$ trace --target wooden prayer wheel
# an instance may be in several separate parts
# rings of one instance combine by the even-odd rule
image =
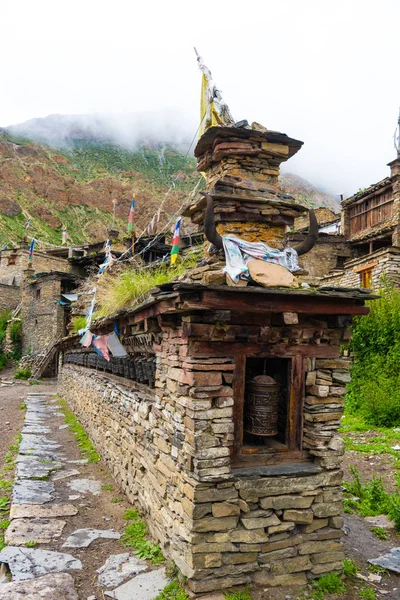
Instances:
[[[275,436],[278,432],[278,425],[279,405],[281,394],[281,386],[271,377],[265,374],[254,377],[249,383],[246,396],[244,422],[244,431],[253,435],[262,436]]]

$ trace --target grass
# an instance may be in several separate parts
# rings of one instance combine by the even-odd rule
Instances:
[[[112,498],[111,503],[119,503],[123,501],[123,499],[124,498],[116,496],[118,497],[116,497]]]
[[[124,514],[124,518],[129,523],[125,526],[124,533],[121,539],[125,546],[134,548],[138,557],[144,560],[150,560],[155,565],[161,564],[166,562],[159,546],[148,540],[146,538],[148,531],[147,525],[140,519],[140,516],[137,510],[133,509],[134,510],[129,510]]]
[[[224,596],[225,600],[251,600],[251,597],[250,592],[248,587],[247,587],[242,590],[234,591],[230,591],[224,592]]]
[[[150,290],[160,285],[170,282],[174,277],[183,275],[188,268],[194,266],[199,256],[198,250],[184,256],[180,256],[177,263],[172,268],[166,263],[160,264],[150,269],[145,267],[141,268],[129,266],[118,275],[112,273],[106,272],[97,283],[97,300],[96,317],[103,317],[117,312],[124,307],[131,306],[144,300],[149,294]]]
[[[102,490],[105,491],[114,491],[114,488],[112,484],[103,484],[101,487]]]
[[[345,499],[345,512],[357,511],[363,517],[385,514],[394,521],[396,529],[400,531],[400,497],[398,493],[388,493],[385,489],[382,479],[373,477],[365,482],[362,482],[356,467],[352,466],[350,469],[353,479],[350,481],[344,481],[345,493],[351,496]],[[379,530],[382,528],[374,528]]]
[[[26,542],[25,545],[28,548],[34,548],[37,544],[37,542],[33,540],[30,540]]]
[[[344,559],[343,564],[343,574],[347,577],[356,575],[357,571],[359,570],[357,566],[352,560],[348,559]]]
[[[74,316],[72,320],[73,327],[73,331],[76,332],[86,327],[86,318],[83,316]]]
[[[87,434],[73,413],[69,410],[66,401],[60,398],[59,402],[64,414],[66,423],[74,434],[83,455],[88,459],[89,463],[94,463],[100,461],[100,456],[95,449]]]
[[[368,568],[371,573],[380,574],[386,574],[388,573],[387,569],[378,565],[372,564],[368,564]]]
[[[371,588],[361,588],[359,592],[359,595],[362,600],[376,600],[376,592]]]
[[[375,534],[376,536],[377,537],[382,540],[387,540],[388,538],[388,533],[386,529],[382,527],[373,527],[372,529],[371,527],[371,532]]]
[[[154,600],[189,600],[189,596],[181,585],[177,581],[173,581],[167,585],[164,589]]]
[[[335,573],[330,573],[317,579],[313,583],[313,589],[312,596],[313,600],[323,600],[325,594],[334,593],[339,595],[343,595],[345,591],[345,587],[339,575]]]

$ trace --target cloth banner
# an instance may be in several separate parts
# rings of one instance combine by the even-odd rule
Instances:
[[[135,197],[133,197],[131,203],[128,221],[128,229],[127,227],[128,234],[131,234],[133,232],[134,226],[134,217],[135,201]]]
[[[223,270],[229,275],[235,283],[240,279],[249,280],[250,278],[247,264],[250,260],[257,259],[283,266],[292,272],[299,270],[297,251],[292,248],[286,248],[282,251],[274,249],[262,242],[257,242],[251,243],[232,235],[233,236],[222,236],[226,260],[226,265]]]
[[[108,337],[108,348],[114,357],[121,358],[128,356],[126,351],[120,342],[115,332],[112,332]]]
[[[178,217],[175,228],[174,236],[172,241],[171,258],[170,264],[173,265],[175,264],[179,251],[180,233],[180,229],[182,217]]]
[[[29,256],[28,258],[30,262],[32,262],[33,254],[35,246],[35,239],[32,239],[29,249]]]
[[[94,337],[92,333],[88,329],[80,341],[80,344],[84,347],[89,347],[92,343],[93,337]]]
[[[108,341],[111,334],[106,334],[108,335],[98,336],[94,336],[93,338],[92,345],[94,346],[95,350],[97,349],[100,354],[105,360],[109,361],[110,359],[108,347]]]

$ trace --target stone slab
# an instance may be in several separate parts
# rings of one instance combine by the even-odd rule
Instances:
[[[17,467],[16,469],[17,479],[28,479],[33,478],[37,479],[47,477],[53,472],[61,468],[61,463],[50,459],[48,460],[35,456],[20,455],[17,460]]]
[[[25,518],[51,518],[73,516],[78,513],[78,508],[71,504],[34,505],[30,504],[26,505],[18,505],[12,504],[10,512],[10,519]]]
[[[390,520],[386,515],[378,515],[380,516],[370,517],[366,517],[365,520],[366,522],[375,527],[380,527],[386,529],[394,529],[395,525],[394,521]]]
[[[58,574],[46,575],[29,581],[21,582],[12,582],[0,585],[0,600],[79,600],[72,576],[66,573],[56,573]]]
[[[81,473],[76,469],[66,469],[61,471],[52,477],[52,480],[55,481],[65,479],[74,476],[78,475]]]
[[[58,519],[30,518],[21,518],[19,519],[13,519],[10,524],[5,533],[5,542],[9,545],[23,545],[30,541],[34,541],[38,543],[48,543],[61,536],[63,530],[67,522]]]
[[[148,569],[146,562],[139,559],[126,553],[115,555],[109,556],[103,566],[97,569],[99,585],[105,588],[112,588],[123,583],[128,577]]]
[[[94,480],[81,478],[83,479],[76,479],[67,483],[68,487],[72,490],[83,494],[90,493],[94,495],[100,495],[101,491],[101,486],[102,486],[101,482]]]
[[[396,547],[391,549],[388,553],[382,555],[375,559],[368,560],[369,563],[380,566],[398,574],[400,574],[400,547]]]
[[[13,503],[18,504],[43,504],[54,499],[54,484],[49,481],[25,480],[18,480],[15,484],[13,490]]]
[[[76,559],[70,554],[62,553],[39,549],[23,548],[12,546],[6,546],[0,553],[0,562],[8,564],[10,570],[14,581],[22,581],[50,573],[57,573],[70,570],[82,570],[82,564],[80,560]]]
[[[111,592],[106,592],[106,595],[116,600],[153,600],[164,588],[170,581],[165,574],[165,570],[163,567],[162,569],[154,570],[147,573],[143,573],[135,577],[129,581],[121,585]]]
[[[88,547],[93,540],[101,538],[106,539],[120,539],[121,534],[113,530],[104,530],[92,529],[88,528],[86,529],[79,529],[73,532],[67,539],[63,545],[63,547],[70,548],[83,548]]]

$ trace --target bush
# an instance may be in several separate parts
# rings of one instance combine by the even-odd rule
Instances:
[[[369,315],[355,318],[353,325],[353,339],[350,347],[355,354],[355,363],[352,369],[352,380],[348,387],[348,393],[346,399],[346,407],[349,413],[362,415],[369,425],[380,427],[392,427],[400,424],[400,290],[387,285],[380,290],[381,299],[369,302],[370,308]]]
[[[26,380],[30,378],[31,376],[31,372],[28,366],[27,368],[17,370],[14,376],[15,379]]]
[[[75,316],[77,317],[73,317],[72,321],[73,329],[74,332],[78,332],[80,330],[85,328],[86,326],[86,318],[83,316]]]

